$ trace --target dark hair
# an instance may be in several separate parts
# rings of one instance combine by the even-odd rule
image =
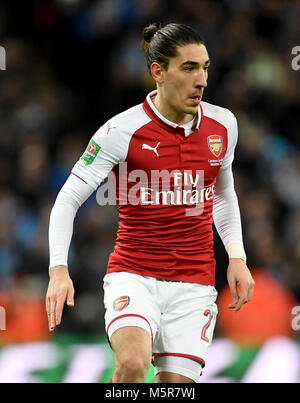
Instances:
[[[204,42],[200,35],[189,26],[182,24],[171,23],[164,26],[160,23],[153,23],[143,29],[143,38],[141,43],[141,47],[144,53],[149,71],[152,63],[156,62],[162,65],[167,70],[170,58],[178,56],[177,48],[180,46],[184,46],[190,44],[204,44]]]

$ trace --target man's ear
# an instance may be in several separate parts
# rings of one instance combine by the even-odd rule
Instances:
[[[164,80],[164,73],[163,75],[164,70],[162,66],[158,63],[157,62],[153,62],[151,65],[151,73],[153,78],[156,82],[158,84],[163,84]]]

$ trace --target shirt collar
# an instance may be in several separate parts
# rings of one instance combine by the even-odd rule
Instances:
[[[181,128],[180,126],[164,117],[157,109],[153,103],[151,98],[158,93],[156,89],[148,94],[143,104],[143,107],[145,111],[151,119],[155,121],[162,126],[163,126],[169,129],[169,130],[176,131]],[[198,130],[200,125],[202,113],[202,109],[200,105],[199,104],[196,120],[195,130]]]

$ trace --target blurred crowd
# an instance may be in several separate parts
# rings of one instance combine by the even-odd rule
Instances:
[[[263,267],[300,301],[300,133],[299,115],[300,95],[300,72],[291,69],[292,48],[300,44],[300,1],[262,0],[146,0],[29,0],[25,2],[7,0],[0,3],[0,45],[6,49],[6,70],[0,72],[0,304],[8,308],[8,316],[25,315],[24,309],[18,311],[17,306],[33,300],[43,303],[48,281],[48,226],[50,212],[58,192],[96,129],[114,115],[144,100],[147,93],[155,87],[147,71],[140,45],[143,27],[153,21],[186,23],[199,31],[206,43],[212,64],[204,100],[231,109],[237,117],[239,125],[239,138],[234,165],[235,182],[241,210],[245,245],[249,268]],[[113,206],[99,207],[93,194],[78,212],[69,257],[69,269],[76,291],[74,308],[66,308],[59,332],[104,332],[102,292],[102,278],[105,273],[108,257],[113,248],[118,220],[117,208]],[[216,233],[217,289],[221,290],[226,281],[227,256]],[[46,318],[42,310],[39,315],[45,323]]]

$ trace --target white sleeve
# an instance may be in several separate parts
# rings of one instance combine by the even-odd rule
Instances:
[[[223,164],[218,174],[216,182],[213,206],[213,218],[215,226],[229,256],[241,258],[246,261],[246,255],[244,250],[241,223],[240,213],[238,201],[234,186],[234,181],[232,171],[232,162],[234,158],[234,151],[237,141],[238,134],[237,131],[237,124],[235,116],[228,132],[228,147]]]
[[[94,135],[91,139],[84,153],[74,166],[71,174],[59,193],[56,200],[50,215],[49,232],[49,249],[50,259],[49,266],[50,268],[57,265],[67,265],[68,252],[73,232],[73,222],[78,209],[81,205],[97,188],[108,175],[114,166],[126,159],[130,137],[127,132],[121,131],[116,122],[112,119],[103,125]]]
[[[227,128],[228,136],[228,143],[226,153],[222,164],[221,171],[226,169],[231,166],[234,159],[234,153],[238,138],[238,130],[237,121],[233,113],[228,110],[227,109],[228,115],[228,124]]]
[[[67,265],[68,252],[73,232],[73,222],[78,209],[88,198],[94,191],[92,187],[74,175],[71,174],[58,194],[50,215],[49,232],[49,253],[50,257],[49,268],[59,265]]]

